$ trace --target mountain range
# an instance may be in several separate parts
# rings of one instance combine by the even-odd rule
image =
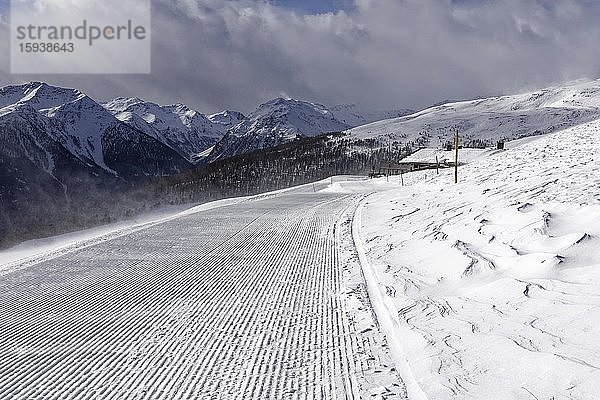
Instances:
[[[120,121],[98,103],[78,90],[54,87],[41,82],[31,82],[26,84],[0,88],[0,176],[0,198],[3,210],[9,207],[19,210],[39,203],[41,199],[60,208],[68,204],[71,200],[85,198],[91,190],[100,190],[121,185],[125,186],[149,176],[176,174],[191,167],[190,163],[180,157],[174,150],[142,132]]]
[[[157,140],[175,151],[181,156],[191,163],[195,163],[200,153],[213,146],[221,139],[229,128],[241,121],[245,117],[241,113],[225,111],[208,117],[182,104],[167,105],[163,106],[136,98],[117,98],[102,105],[119,120]]]
[[[310,102],[283,98],[276,98],[259,106],[253,113],[228,130],[224,136],[214,147],[207,157],[207,161],[211,162],[215,160],[234,156],[252,151],[273,147],[303,137],[315,136],[323,133],[340,132],[353,127],[386,118],[398,117],[415,112],[407,109],[392,111],[373,111],[360,109],[355,105],[338,105],[330,107]]]
[[[29,170],[39,170],[36,174],[48,175],[49,179],[63,183],[63,170],[69,170],[80,176],[86,175],[117,178],[130,182],[147,176],[170,175],[183,171],[200,162],[208,162],[263,148],[275,146],[298,138],[347,129],[360,122],[372,120],[376,113],[358,115],[352,106],[332,107],[333,111],[324,106],[304,101],[278,98],[263,104],[247,117],[240,112],[227,110],[211,115],[205,115],[183,104],[162,105],[136,98],[121,97],[105,102],[98,102],[78,90],[51,86],[41,81],[0,88],[0,125],[5,142],[3,150],[5,154],[18,155],[31,164]],[[352,110],[352,117],[342,114],[343,110]]]
[[[457,129],[464,143],[492,144],[496,141],[546,133],[598,118],[600,103],[600,81],[584,81],[522,94],[442,104],[417,112],[404,109],[393,111],[370,111],[351,105],[326,106],[301,100],[277,98],[262,104],[247,116],[237,111],[227,110],[208,116],[183,104],[162,105],[136,98],[121,97],[105,102],[98,102],[78,90],[52,86],[42,82],[32,82],[0,88],[0,133],[4,144],[0,154],[4,164],[25,163],[28,168],[20,168],[63,188],[67,180],[85,180],[103,178],[131,182],[151,176],[170,175],[186,170],[199,163],[206,163],[324,133],[346,131],[344,138],[358,141],[370,138],[384,144],[392,142],[417,142],[421,145],[434,146],[444,145]]]
[[[78,90],[52,86],[40,81],[0,87],[0,241],[7,231],[18,225],[35,226],[50,213],[70,217],[72,207],[84,207],[94,203],[89,200],[109,196],[116,191],[136,187],[150,179],[174,175],[235,156],[326,133],[344,131],[334,139],[355,146],[353,151],[363,151],[366,142],[373,151],[379,148],[393,149],[402,144],[403,153],[422,146],[438,147],[448,142],[458,129],[462,145],[492,145],[496,142],[552,132],[600,118],[600,79],[573,83],[520,94],[441,104],[416,112],[408,110],[370,111],[351,105],[326,106],[301,100],[279,98],[263,103],[247,116],[231,109],[207,116],[183,104],[162,105],[136,98],[121,97],[100,103]],[[97,223],[101,216],[92,218],[89,223]]]
[[[291,141],[301,137],[342,130],[351,127],[349,123],[338,121],[330,110],[323,106],[298,100],[278,99],[265,103],[247,117],[240,112],[229,110],[210,115],[205,115],[183,104],[162,105],[136,98],[121,97],[105,102],[98,102],[77,89],[57,87],[41,82],[30,82],[23,84],[0,87],[0,240],[10,228],[20,225],[33,226],[50,214],[66,218],[71,214],[70,209],[92,204],[103,196],[137,186],[141,183],[156,177],[177,174],[191,169],[195,165]]]

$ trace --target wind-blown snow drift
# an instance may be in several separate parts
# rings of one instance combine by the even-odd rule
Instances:
[[[599,120],[552,134],[476,161],[459,169],[460,184],[454,185],[449,169],[436,176],[434,170],[406,175],[405,182],[411,185],[370,197],[363,216],[363,235],[370,262],[377,269],[381,287],[395,304],[404,328],[416,334],[420,339],[403,338],[404,349],[417,382],[430,399],[499,399],[562,398],[595,399],[600,389],[600,296],[600,125]]]

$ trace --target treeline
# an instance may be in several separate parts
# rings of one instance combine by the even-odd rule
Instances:
[[[163,178],[151,183],[145,190],[152,194],[152,198],[161,200],[171,204],[202,202],[235,196],[251,195],[298,185],[323,179],[332,175],[355,174],[367,175],[374,166],[397,161],[411,152],[411,147],[397,143],[384,148],[375,148],[375,142],[352,142],[338,134],[333,134],[310,138],[306,138],[273,148],[254,152],[215,162],[176,176]]]

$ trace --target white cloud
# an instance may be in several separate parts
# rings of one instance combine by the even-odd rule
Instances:
[[[262,2],[246,0],[158,0],[154,2],[153,26],[153,74],[149,76],[99,76],[94,78],[64,77],[60,82],[81,87],[101,97],[123,94],[139,95],[167,102],[182,100],[208,112],[230,106],[247,111],[258,103],[281,93],[324,103],[354,102],[373,107],[405,106],[420,107],[448,98],[469,98],[543,86],[564,80],[600,76],[600,28],[596,22],[600,16],[600,3],[587,0],[505,0],[501,2],[461,0],[355,0],[354,10],[313,16],[300,14]]]

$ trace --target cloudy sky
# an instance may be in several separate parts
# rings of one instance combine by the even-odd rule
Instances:
[[[600,1],[594,0],[203,0],[153,0],[152,55],[152,75],[55,75],[45,76],[13,75],[9,74],[7,13],[9,0],[0,0],[0,12],[3,23],[0,28],[0,85],[36,79],[81,89],[97,99],[107,99],[118,95],[143,97],[163,103],[184,102],[206,113],[228,108],[249,112],[258,104],[276,96],[288,96],[327,104],[354,103],[373,109],[401,107],[420,108],[447,99],[466,99],[532,89],[576,79],[600,77]]]

